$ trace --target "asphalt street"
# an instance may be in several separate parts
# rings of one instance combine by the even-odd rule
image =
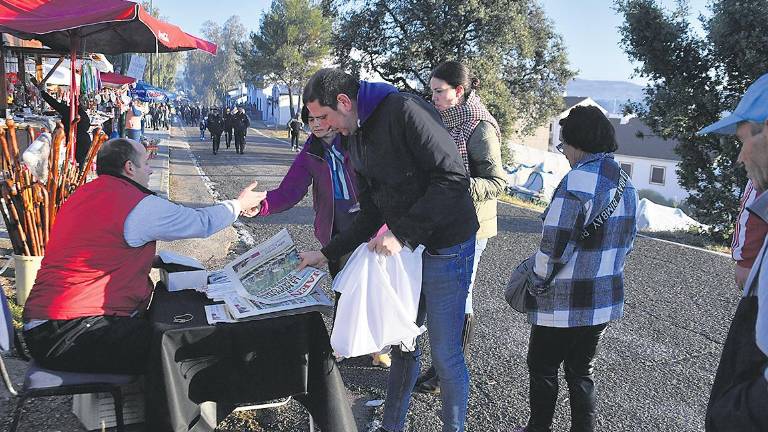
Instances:
[[[724,256],[639,237],[626,267],[626,313],[623,319],[610,325],[601,343],[596,369],[598,396],[598,431],[702,431],[707,398],[728,326],[740,294],[732,283],[732,262]],[[512,268],[535,250],[539,240],[541,224],[536,212],[499,203],[499,235],[489,242],[478,272],[474,298],[478,325],[470,359],[471,389],[467,427],[468,431],[507,431],[526,422],[529,413],[526,357],[529,328],[522,315],[515,313],[503,301],[503,287]],[[288,142],[262,136],[256,129],[250,129],[244,156],[223,145],[218,155],[213,155],[209,141],[200,142],[189,127],[188,139],[193,155],[221,197],[236,197],[241,188],[256,178],[264,190],[276,188],[295,157]],[[360,407],[366,400],[383,398],[386,371],[371,366],[368,359],[348,359],[340,365],[358,418],[360,430],[365,432],[381,415],[381,409]],[[279,215],[242,220],[248,233],[258,242],[287,227],[300,249],[318,248],[312,229],[313,213],[310,194],[294,208]],[[440,431],[439,397],[415,395],[408,419],[408,431]],[[307,430],[299,404],[274,412],[264,429],[272,431]],[[568,397],[562,378],[555,424],[555,431],[567,431],[569,426]],[[241,241],[231,253],[248,249]]]

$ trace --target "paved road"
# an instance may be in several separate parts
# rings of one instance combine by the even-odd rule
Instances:
[[[703,431],[703,413],[719,355],[738,296],[732,282],[730,261],[726,257],[639,237],[626,269],[627,302],[625,319],[610,326],[601,344],[597,368],[599,403],[598,431]],[[468,431],[506,431],[526,421],[528,415],[526,354],[529,326],[502,301],[502,289],[511,268],[534,250],[539,240],[540,224],[536,213],[504,204],[499,204],[499,235],[490,241],[479,269],[475,297],[478,326],[470,363],[471,385]],[[214,157],[209,144],[189,139],[193,154],[220,194],[232,198],[255,177],[266,190],[277,186],[295,157],[287,142],[263,137],[252,128],[244,156],[224,148]],[[259,242],[286,226],[301,249],[318,247],[311,228],[313,217],[311,201],[308,196],[295,208],[282,214],[245,222],[248,232]],[[383,397],[386,372],[369,366],[366,359],[352,359],[341,364],[346,384],[358,405],[366,399]],[[416,395],[409,417],[409,431],[440,431],[437,413],[440,404],[436,397]],[[303,415],[294,407],[279,412],[265,430],[301,430]],[[562,388],[558,404],[555,431],[568,431],[568,393]],[[370,421],[381,417],[381,411],[358,409],[360,431],[366,430]]]

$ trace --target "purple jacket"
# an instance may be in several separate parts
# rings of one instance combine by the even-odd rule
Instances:
[[[308,191],[309,185],[312,184],[313,196],[313,206],[315,213],[314,226],[315,236],[323,246],[329,243],[331,238],[334,218],[334,196],[330,168],[324,156],[325,152],[324,145],[320,139],[311,134],[294,161],[278,188],[267,192],[267,197],[262,203],[259,215],[264,216],[282,212],[291,208],[301,201]],[[346,137],[339,135],[335,139],[342,139],[341,151],[344,155],[344,167],[349,190],[352,191],[352,196],[357,202],[357,190],[354,170],[350,169],[351,164],[346,147]]]

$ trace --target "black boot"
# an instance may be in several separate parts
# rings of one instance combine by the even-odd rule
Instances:
[[[416,380],[415,391],[428,394],[440,394],[440,388],[439,379],[433,366],[432,366]],[[465,361],[468,361],[468,348],[474,333],[474,319],[473,314],[465,314],[462,336],[462,350],[465,357]]]

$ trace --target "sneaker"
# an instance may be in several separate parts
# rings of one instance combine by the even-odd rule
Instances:
[[[431,378],[415,386],[415,391],[419,393],[426,394],[431,394],[436,395],[440,394],[440,388],[439,377],[436,375]]]
[[[391,356],[387,353],[382,354],[380,353],[371,354],[372,360],[372,365],[387,369],[391,366]]]
[[[415,386],[417,386],[424,382],[429,380],[433,378],[436,374],[436,370],[432,365],[427,371],[420,375],[417,379]]]

